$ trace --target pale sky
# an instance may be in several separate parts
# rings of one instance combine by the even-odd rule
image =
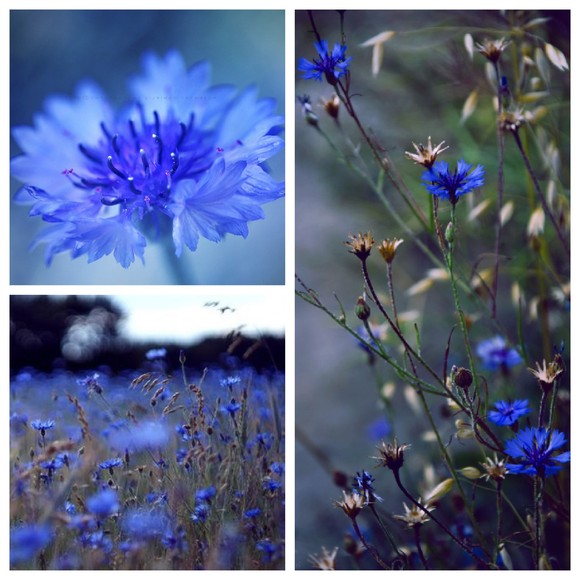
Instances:
[[[167,340],[178,342],[196,340],[208,335],[222,335],[241,326],[246,334],[269,333],[281,335],[285,332],[285,320],[284,303],[281,297],[258,295],[217,296],[214,294],[205,296],[166,295],[162,296],[138,295],[119,295],[110,297],[126,314],[120,330],[129,338],[135,340],[158,341],[161,345]]]

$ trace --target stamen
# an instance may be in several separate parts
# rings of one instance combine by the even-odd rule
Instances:
[[[158,152],[157,161],[158,165],[161,165],[162,161],[163,143],[159,135],[155,133],[153,134],[152,135],[152,139],[153,138],[158,147]]]
[[[158,135],[160,132],[160,123],[159,116],[157,111],[153,111],[155,126],[155,133]]]
[[[182,122],[178,123],[180,124],[181,133],[178,139],[176,146],[177,149],[179,149],[184,139],[188,132],[188,129],[186,125]]]
[[[149,165],[145,151],[141,148],[139,152],[141,157],[143,168],[148,178],[150,175],[150,170]]]
[[[100,164],[101,162],[101,157],[95,152],[90,150],[85,146],[81,143],[79,143],[78,147],[82,154],[84,155],[90,160]]]
[[[175,173],[179,166],[179,160],[178,155],[174,152],[173,151],[170,155],[172,162],[171,174]]]
[[[105,196],[101,198],[101,203],[107,206],[112,206],[117,205],[123,202],[125,200],[122,198],[120,198],[112,196]]]
[[[113,138],[112,137],[105,125],[104,122],[101,122],[100,125],[101,129],[109,141]]]
[[[129,182],[129,187],[134,194],[139,195],[142,193],[139,189],[137,189],[134,183],[134,179],[132,176],[127,178],[128,184]]]
[[[119,135],[115,134],[112,138],[111,142],[113,149],[117,155],[118,156],[120,156],[120,149],[118,141],[119,139]]]
[[[108,156],[107,159],[107,164],[110,170],[118,176],[124,179],[127,179],[127,175],[125,174],[114,166],[112,160],[112,156]]]

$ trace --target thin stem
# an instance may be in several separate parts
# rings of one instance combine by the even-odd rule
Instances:
[[[463,542],[440,520],[430,511],[413,497],[404,486],[401,481],[398,468],[392,471],[398,487],[408,499],[434,522],[457,544],[467,553],[475,559],[479,563],[487,568],[491,567],[490,563],[487,563],[474,553],[472,549]]]
[[[357,523],[355,518],[351,518],[353,528],[357,536],[376,562],[385,570],[390,569],[388,565],[381,559],[376,549],[372,545],[368,544],[361,531]]]
[[[497,216],[495,246],[495,259],[494,274],[492,286],[492,318],[496,318],[497,300],[496,301],[499,282],[499,261],[500,241],[502,225],[501,214],[503,203],[504,175],[504,162],[505,142],[504,135],[499,122],[499,119],[502,113],[502,101],[499,63],[496,61],[494,65],[496,75],[498,107],[498,120],[496,127],[498,150],[498,167]]]
[[[391,261],[386,263],[387,275],[387,281],[392,310],[393,310],[393,317],[396,325],[400,330],[400,325],[398,317],[394,291],[393,277],[392,272],[392,265]]]
[[[437,381],[438,383],[443,384],[442,380],[432,368],[411,346],[405,338],[398,327],[391,318],[385,309],[377,295],[369,275],[366,260],[361,260],[362,270],[364,280],[374,302],[405,348]]]
[[[430,568],[424,554],[421,546],[420,537],[420,532],[421,524],[414,525],[414,530],[415,542],[418,554],[421,561],[426,571],[430,569]]]
[[[378,523],[381,529],[389,541],[393,549],[399,558],[406,559],[406,555],[400,551],[391,533],[382,520],[379,515],[376,509],[372,503],[369,504],[370,509]]]
[[[496,485],[496,505],[497,517],[496,538],[493,556],[494,556],[493,561],[497,564],[499,553],[499,548],[501,544],[502,519],[503,511],[502,491],[501,486],[502,480],[497,478]]]
[[[537,178],[522,144],[518,131],[516,130],[511,131],[517,146],[534,186],[535,191],[541,202],[543,210],[549,218],[553,225],[557,235],[568,257],[570,258],[570,249],[558,224],[554,216],[550,210],[545,197],[541,189]]]
[[[477,396],[479,399],[479,388],[477,374],[471,349],[468,330],[463,311],[460,304],[459,296],[453,268],[454,268],[453,257],[455,241],[449,242],[449,249],[446,255],[447,264],[450,278],[456,311],[458,315],[463,336],[471,373],[472,372],[474,389]],[[451,226],[455,236],[456,224],[456,220],[455,203],[451,204]]]
[[[534,477],[534,513],[535,531],[534,552],[535,566],[538,571],[540,568],[540,564],[542,540],[542,529],[543,527],[541,517],[541,510],[543,498],[544,486],[544,477],[539,475]]]

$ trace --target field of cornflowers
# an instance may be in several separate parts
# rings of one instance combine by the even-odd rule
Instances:
[[[339,11],[301,11],[296,14],[297,116],[296,190],[297,232],[297,383],[296,388],[297,568],[338,569],[472,570],[570,569],[570,563],[570,218],[570,16],[569,11]]]
[[[218,367],[199,370],[188,368],[185,354],[180,355],[181,366],[170,377],[163,363],[164,349],[147,353],[150,360],[143,370],[112,377],[101,371],[80,376],[65,372],[46,375],[31,370],[18,373],[10,383],[10,563],[12,569],[150,570],[275,569],[284,568],[284,375],[261,373],[230,360],[227,371]]]

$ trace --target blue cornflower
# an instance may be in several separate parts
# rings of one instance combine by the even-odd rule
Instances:
[[[522,429],[513,439],[507,442],[505,452],[511,459],[520,460],[520,463],[507,463],[506,467],[510,473],[546,476],[552,476],[564,467],[560,464],[570,462],[570,451],[555,454],[556,450],[563,446],[567,441],[563,433],[556,429],[552,431],[544,428],[532,428]]]
[[[282,476],[285,472],[285,463],[273,462],[270,466],[270,471],[280,476]]]
[[[370,439],[374,442],[379,442],[385,439],[390,435],[392,431],[392,427],[388,420],[384,417],[380,417],[380,418],[371,423],[367,428],[367,433]]]
[[[275,561],[282,557],[282,550],[281,545],[273,542],[269,538],[265,538],[256,542],[256,549],[263,552],[262,561],[266,563]]]
[[[326,40],[321,40],[314,43],[314,45],[320,58],[314,58],[311,62],[304,58],[299,61],[298,68],[302,73],[303,79],[315,79],[321,81],[323,75],[328,83],[332,85],[336,85],[339,78],[347,73],[351,57],[346,58],[345,54],[347,47],[338,43],[335,44],[331,53],[329,50],[328,44]]]
[[[220,380],[220,384],[222,387],[226,387],[231,390],[233,386],[237,385],[241,382],[241,378],[238,376],[230,376],[228,377]]]
[[[200,489],[196,492],[195,496],[196,504],[203,503],[211,503],[211,501],[216,494],[216,490],[215,486],[208,486],[210,487]]]
[[[357,493],[360,495],[364,496],[366,504],[371,504],[377,501],[381,502],[383,499],[374,493],[374,488],[373,483],[375,480],[374,476],[365,470],[360,473],[358,471],[354,477],[353,488],[353,492]]]
[[[44,436],[46,431],[54,428],[55,424],[55,420],[44,420],[36,419],[30,423],[31,427],[32,427],[36,430],[40,431],[41,435]]]
[[[224,413],[229,413],[231,417],[234,417],[236,412],[240,410],[242,406],[240,403],[236,402],[236,400],[235,399],[231,399],[231,401],[225,405],[221,407],[222,408],[220,410]]]
[[[129,80],[132,103],[116,114],[98,85],[90,82],[80,84],[74,99],[53,96],[46,101],[45,112],[35,117],[35,127],[16,127],[11,134],[24,153],[11,161],[11,175],[26,184],[16,193],[15,202],[32,205],[30,216],[39,216],[51,225],[36,238],[31,246],[46,244],[45,261],[48,266],[57,253],[70,252],[72,259],[84,255],[92,262],[112,253],[118,263],[126,269],[138,258],[143,261],[148,234],[172,236],[176,255],[180,257],[184,246],[195,252],[200,236],[217,243],[228,234],[248,236],[248,222],[264,218],[262,205],[284,196],[284,183],[276,182],[267,171],[265,163],[283,147],[282,130],[284,118],[275,114],[275,100],[258,98],[255,86],[239,92],[232,86],[210,86],[210,65],[203,60],[188,69],[179,53],[171,50],[164,58],[148,53],[143,60],[144,73]]]
[[[33,524],[29,525],[21,525],[10,529],[10,565],[29,560],[39,551],[48,545],[52,538],[52,529],[47,525],[40,525]]]
[[[508,348],[505,339],[499,335],[479,343],[476,350],[478,355],[482,360],[484,368],[488,370],[496,370],[500,368],[509,368],[521,363],[523,359],[517,350],[513,348]]]
[[[205,523],[209,515],[210,507],[208,504],[203,503],[196,506],[190,518],[192,521],[197,522]]]
[[[484,170],[483,166],[479,165],[470,173],[469,172],[472,166],[463,160],[460,160],[454,173],[449,172],[449,164],[445,161],[438,161],[431,167],[422,174],[423,185],[425,186],[429,193],[440,199],[448,199],[454,206],[457,202],[459,197],[469,193],[484,184]]]
[[[100,394],[104,391],[98,381],[100,375],[96,372],[91,375],[88,375],[85,377],[77,379],[77,385],[81,387],[86,389],[88,393],[95,393]]]
[[[262,486],[265,491],[274,492],[281,488],[283,484],[279,481],[267,476],[263,480]]]
[[[120,506],[116,492],[110,489],[105,489],[98,492],[87,499],[86,504],[88,511],[99,518],[104,518],[117,512],[120,510]]]
[[[102,470],[108,469],[111,474],[113,472],[113,468],[120,466],[123,462],[121,458],[117,457],[115,458],[111,458],[99,463],[99,468]]]
[[[254,519],[258,517],[259,516],[261,512],[260,508],[254,508],[252,509],[246,510],[243,515],[245,519]]]
[[[167,349],[165,348],[156,348],[148,350],[145,354],[146,358],[151,361],[154,360],[163,359],[166,357],[167,353]]]
[[[488,416],[489,420],[498,425],[503,426],[508,426],[514,424],[522,416],[530,412],[528,400],[517,400],[512,402],[506,401],[499,401],[495,403],[496,410],[489,411]]]

